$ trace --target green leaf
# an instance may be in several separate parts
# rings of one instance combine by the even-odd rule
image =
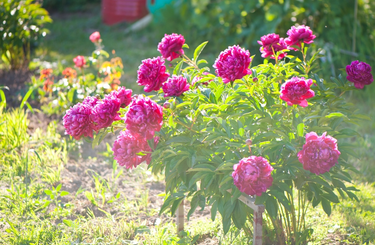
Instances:
[[[69,227],[73,227],[74,224],[72,220],[68,220],[64,219],[63,222],[63,223]]]
[[[297,132],[298,136],[303,137],[304,135],[304,123],[299,123],[297,126]]]
[[[208,41],[206,41],[204,42],[197,47],[194,52],[194,56],[193,61],[195,61],[196,62],[199,56],[203,50],[206,45],[207,45]]]
[[[34,88],[31,87],[28,91],[23,98],[19,108],[22,109],[24,106],[28,98],[29,98],[32,93],[34,89]]]
[[[330,216],[331,212],[331,207],[330,203],[327,199],[323,198],[321,200],[321,204],[323,208],[323,209],[328,216]]]
[[[277,203],[275,199],[273,198],[268,198],[266,204],[266,209],[268,213],[272,218],[276,218],[277,216]]]
[[[189,48],[188,44],[184,43],[182,47],[183,48],[188,48],[189,50]]]
[[[56,188],[56,192],[59,192],[62,186],[61,182]]]
[[[174,69],[173,73],[174,75],[178,75],[179,74],[182,67],[183,61],[182,59],[176,66]]]
[[[236,206],[232,214],[232,218],[233,222],[238,229],[241,229],[244,225],[246,221],[247,217],[246,212],[246,208],[244,207],[245,203],[244,205],[241,201],[236,201]]]
[[[44,191],[47,195],[51,195],[52,193],[52,191],[50,190],[46,190]]]
[[[339,117],[345,117],[345,115],[339,112],[333,112],[335,113],[331,113],[325,116],[326,118]]]
[[[61,197],[68,195],[69,195],[69,192],[67,191],[62,191],[60,194]]]

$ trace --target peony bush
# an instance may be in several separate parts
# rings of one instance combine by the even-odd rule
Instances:
[[[265,58],[263,64],[251,66],[252,58],[249,51],[237,45],[229,47],[220,53],[212,66],[199,57],[207,42],[203,43],[196,48],[192,58],[187,57],[183,49],[188,47],[183,36],[177,34],[165,35],[157,47],[162,56],[141,61],[138,73],[138,84],[145,87],[145,92],[154,92],[148,97],[141,95],[133,95],[123,87],[102,98],[90,98],[70,108],[64,118],[65,132],[77,139],[81,137],[93,137],[94,146],[110,131],[121,130],[113,146],[114,157],[121,166],[131,169],[145,162],[154,174],[164,173],[166,183],[166,197],[159,213],[169,210],[173,213],[185,198],[191,199],[188,217],[199,207],[211,206],[211,216],[214,220],[219,211],[225,234],[233,224],[241,229],[247,220],[252,220],[252,211],[238,199],[242,194],[256,196],[256,203],[266,205],[266,241],[273,244],[305,244],[311,237],[314,227],[305,223],[307,205],[321,205],[326,213],[330,216],[332,203],[339,203],[341,198],[357,199],[355,194],[356,188],[351,185],[350,171],[356,171],[348,162],[349,157],[357,155],[348,139],[359,135],[352,128],[352,124],[360,124],[365,116],[356,114],[354,105],[347,103],[343,93],[372,83],[371,69],[367,64],[355,62],[346,68],[350,83],[341,76],[326,81],[316,74],[317,63],[320,53],[310,53],[308,47],[316,37],[307,25],[290,28],[285,38],[273,33],[260,38],[260,52]]]

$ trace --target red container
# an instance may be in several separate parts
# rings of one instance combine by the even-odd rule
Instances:
[[[146,5],[146,0],[102,0],[102,14],[103,22],[108,25],[112,25],[121,22],[132,22],[140,19],[148,14],[148,11]]]

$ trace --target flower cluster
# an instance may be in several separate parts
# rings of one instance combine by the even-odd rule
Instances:
[[[223,83],[228,83],[233,81],[237,79],[240,79],[249,74],[251,74],[251,70],[249,68],[251,61],[250,52],[242,48],[238,46],[232,46],[225,50],[221,52],[219,56],[216,60],[214,66],[219,77],[223,78]]]
[[[234,185],[241,191],[249,195],[255,195],[260,196],[272,185],[273,179],[271,175],[273,168],[269,163],[268,160],[262,157],[250,156],[251,157],[241,159],[239,163],[233,166],[234,172],[233,170],[232,176],[234,181]]]
[[[110,126],[113,122],[121,119],[119,112],[121,106],[130,104],[131,97],[131,91],[120,87],[118,91],[113,91],[102,100],[101,100],[96,97],[86,97],[83,102],[75,105],[67,111],[63,118],[63,124],[66,130],[66,134],[72,135],[75,139],[79,139],[83,136],[88,137],[93,137],[93,131],[97,132],[101,129]]]
[[[306,133],[306,142],[304,145],[302,150],[298,153],[298,157],[299,161],[303,164],[304,169],[316,174],[317,175],[322,174],[329,171],[338,161],[340,154],[337,145],[337,140],[332,137],[327,135],[326,132],[319,136],[314,132]]]
[[[305,78],[301,77],[302,78],[296,77],[292,77],[292,78],[288,80],[281,86],[280,97],[282,100],[286,101],[289,106],[291,106],[295,104],[304,107],[306,107],[308,104],[306,99],[313,97],[315,95],[314,91],[310,89],[310,85],[311,86],[313,82],[311,79],[305,80]]]

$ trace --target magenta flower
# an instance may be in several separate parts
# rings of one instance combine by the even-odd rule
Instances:
[[[250,156],[251,157],[241,159],[239,163],[233,166],[234,171],[233,171],[232,175],[234,182],[234,184],[240,191],[249,195],[255,195],[260,196],[272,185],[273,179],[271,175],[273,168],[269,163],[268,160],[262,157]]]
[[[219,56],[216,60],[214,66],[216,73],[222,78],[224,83],[228,83],[237,79],[241,79],[245,75],[251,74],[249,67],[251,60],[250,56],[250,52],[246,50],[241,48],[237,45],[238,46],[232,46],[225,50],[221,52]]]
[[[91,42],[92,41],[94,43],[98,42],[100,39],[100,33],[96,31],[97,32],[92,33],[89,38]]]
[[[186,78],[185,78],[182,76],[177,76],[173,75],[172,77],[168,79],[166,83],[163,84],[162,88],[164,93],[164,97],[176,96],[180,96],[181,95],[186,91],[188,91],[190,86],[187,82]]]
[[[306,142],[303,146],[303,149],[297,154],[299,161],[303,164],[303,168],[317,175],[327,172],[336,164],[341,153],[338,149],[337,145],[337,141],[335,138],[326,135],[326,132],[319,136],[314,132],[306,133]]]
[[[373,81],[373,77],[371,73],[371,66],[364,62],[360,62],[357,60],[358,61],[353,61],[351,64],[346,66],[347,78],[348,81],[353,82],[355,87],[359,89],[363,89],[365,85],[370,85]]]
[[[124,108],[130,104],[132,100],[132,91],[131,89],[127,89],[124,87],[119,87],[118,89],[111,92],[111,96],[113,96],[118,99],[120,100],[120,107],[123,108]]]
[[[82,104],[86,104],[92,107],[92,108],[95,107],[95,106],[100,100],[96,97],[87,96],[82,102]]]
[[[65,133],[71,135],[78,141],[82,136],[89,137],[93,137],[93,133],[94,125],[90,117],[92,113],[92,107],[87,104],[78,103],[70,108],[66,113],[63,118],[63,124],[66,130]]]
[[[82,56],[78,56],[73,59],[73,60],[75,64],[76,67],[79,68],[83,67],[86,63],[85,58]]]
[[[144,161],[149,165],[151,161],[151,152],[152,150],[148,144],[147,140],[145,138],[133,136],[128,130],[124,131],[121,131],[115,142],[112,149],[114,153],[114,159],[118,162],[120,166],[124,166],[128,169],[133,169],[131,168],[136,167]],[[144,154],[138,154],[142,152]]]
[[[285,42],[283,38],[280,38],[278,34],[273,33],[261,37],[261,41],[258,41],[258,43],[263,46],[260,49],[261,54],[262,52],[262,57],[265,58],[270,57],[271,59],[275,59],[274,52],[275,54],[279,51],[283,50],[288,49],[288,47]],[[284,52],[283,52],[279,54],[278,59],[282,59],[288,54]]]
[[[184,51],[182,48],[185,42],[183,35],[173,33],[169,35],[166,34],[158,45],[158,50],[162,55],[163,57],[169,61],[171,61],[184,55]]]
[[[96,104],[92,111],[92,115],[91,118],[93,121],[95,125],[95,130],[97,131],[103,128],[110,127],[113,122],[121,119],[118,112],[120,108],[120,100],[112,96],[106,96],[105,98]]]
[[[150,99],[150,98],[139,95],[138,97],[134,98],[132,102],[129,107],[129,109],[125,116],[126,127],[134,136],[149,139],[153,138],[155,131],[160,131],[161,127],[163,123],[163,111],[162,107],[155,102]]]
[[[313,33],[309,26],[301,25],[299,26],[292,26],[287,32],[288,38],[285,39],[285,43],[290,46],[296,46],[301,47],[301,43],[311,44],[316,37]],[[293,48],[294,50],[298,50],[299,49]]]
[[[301,77],[302,78],[296,77],[292,77],[292,78],[288,80],[281,86],[280,97],[282,100],[286,101],[289,106],[291,106],[295,104],[299,105],[303,107],[307,107],[308,104],[306,99],[313,97],[315,95],[314,91],[310,89],[310,85],[311,86],[313,82],[311,79],[305,80],[305,78]]]
[[[164,63],[164,59],[161,57],[157,57],[155,58],[143,60],[141,65],[139,66],[138,73],[138,77],[137,84],[145,86],[144,90],[145,92],[158,91],[161,87],[163,83],[167,80],[170,74],[166,72],[166,67]]]
[[[193,86],[202,79],[205,77],[197,76],[193,78],[192,82],[191,82]],[[213,79],[206,81],[201,83],[201,84],[206,86],[215,79]],[[207,72],[203,72],[202,75],[209,75],[211,74]]]

